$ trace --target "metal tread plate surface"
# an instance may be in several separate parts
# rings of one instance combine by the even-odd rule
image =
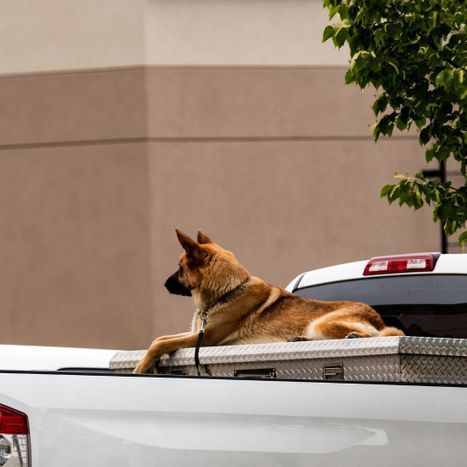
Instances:
[[[284,379],[312,380],[331,379],[350,381],[372,381],[405,382],[444,384],[467,384],[467,339],[411,337],[383,337],[363,339],[330,340],[207,347],[200,348],[200,361],[202,366],[208,367],[213,376],[230,377],[241,375],[245,377],[263,376]],[[158,363],[158,373],[167,373],[193,375],[198,374],[194,365],[194,348],[179,350],[170,356],[164,355]],[[110,363],[110,368],[120,372],[131,372],[145,351],[116,352]]]

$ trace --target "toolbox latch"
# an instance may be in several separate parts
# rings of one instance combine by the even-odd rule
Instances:
[[[263,368],[259,369],[240,369],[234,371],[234,376],[240,378],[253,378],[272,379],[277,378],[277,373],[275,368]]]
[[[344,378],[344,372],[343,365],[341,364],[335,364],[337,365],[333,365],[325,366],[323,368],[323,375],[325,380],[343,380]]]

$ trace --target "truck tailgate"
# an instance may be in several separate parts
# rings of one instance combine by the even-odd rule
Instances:
[[[422,386],[398,384],[361,384],[341,382],[325,382],[199,378],[164,376],[103,375],[53,372],[4,372],[0,373],[0,402],[25,412],[29,416],[33,467],[116,466],[243,466],[302,466],[309,465],[332,466],[343,465],[347,467],[367,465],[392,466],[398,464],[416,466],[463,465],[465,461],[465,440],[467,436],[467,391],[465,387]]]

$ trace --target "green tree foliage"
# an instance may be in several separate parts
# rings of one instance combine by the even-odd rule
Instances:
[[[384,186],[380,194],[391,203],[396,200],[417,210],[426,204],[432,206],[435,220],[440,222],[448,236],[460,231],[459,243],[467,242],[467,119],[466,113],[467,91],[467,5],[465,0],[324,0],[324,5],[336,22],[326,27],[323,34],[323,41],[331,40],[338,49],[347,43],[350,49],[351,63],[344,80],[347,84],[354,83],[363,88],[370,84],[378,91],[372,108],[377,120],[373,126],[373,134],[375,141],[382,135],[390,137],[394,129],[407,130],[416,125],[420,144],[425,147],[426,161],[445,161],[452,157],[459,163],[460,171],[464,179],[464,185],[455,187],[449,181],[429,180],[419,173],[414,176],[400,176],[397,184]]]

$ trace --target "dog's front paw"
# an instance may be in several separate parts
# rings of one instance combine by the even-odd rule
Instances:
[[[133,374],[153,373],[155,366],[155,361],[153,361],[146,356],[145,356],[138,363],[133,371]]]

